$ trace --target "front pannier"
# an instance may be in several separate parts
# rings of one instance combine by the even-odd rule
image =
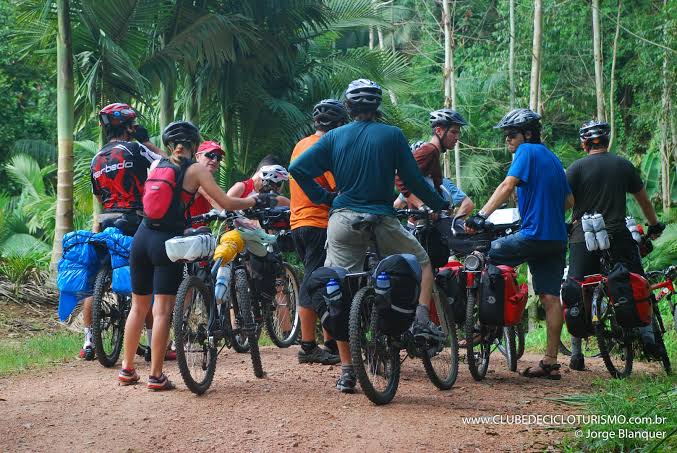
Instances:
[[[608,287],[610,299],[613,305],[616,318],[620,326],[624,328],[630,328],[646,326],[650,324],[652,319],[652,307],[650,298],[651,294],[648,282],[645,278],[638,274],[629,272],[627,268],[621,263],[617,263],[608,275]]]
[[[489,264],[481,277],[481,294],[479,308],[479,318],[481,323],[496,326],[513,326],[520,322],[527,302],[528,294],[528,288],[526,284],[518,285],[515,271],[512,267],[503,265],[496,266]]]

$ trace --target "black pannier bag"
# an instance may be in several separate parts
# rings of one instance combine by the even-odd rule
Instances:
[[[564,313],[565,323],[568,331],[572,336],[580,338],[586,338],[594,333],[591,322],[591,317],[584,303],[583,291],[580,282],[570,277],[562,284],[561,292],[561,296],[564,307]]]
[[[375,280],[382,273],[386,273],[390,282],[390,288],[386,291],[377,291],[376,304],[378,315],[378,328],[384,333],[391,336],[399,336],[410,327],[414,319],[420,293],[420,286],[422,271],[414,255],[408,254],[395,254],[387,257],[380,261],[372,275]]]
[[[451,254],[458,256],[465,256],[476,250],[488,252],[491,244],[491,234],[485,231],[472,235],[466,233],[463,227],[463,220],[457,219],[455,225],[452,225],[452,218],[444,218],[435,223],[435,227],[440,233],[442,237],[445,241],[449,249]],[[452,230],[455,230],[456,235]]]
[[[276,292],[275,283],[277,272],[283,264],[278,254],[269,253],[265,256],[261,257],[251,254],[250,259],[251,266],[250,267],[254,291],[264,300],[272,300]]]
[[[300,300],[309,300],[312,308],[317,314],[324,328],[331,334],[334,339],[347,342],[349,338],[349,315],[353,294],[346,278],[347,271],[340,267],[320,267],[314,271],[308,279],[304,281],[301,290]],[[327,284],[333,278],[339,285],[340,297],[334,297],[330,299],[326,289]]]
[[[648,282],[645,278],[638,274],[629,272],[626,266],[621,263],[617,263],[612,269],[608,276],[607,282],[610,299],[614,307],[614,312],[618,323],[621,327],[626,328],[642,327],[650,324],[652,319],[652,306],[650,298],[651,294]]]
[[[462,277],[462,267],[458,266],[448,267],[440,269],[436,277],[437,284],[442,287],[448,299],[453,313],[455,322],[462,325],[465,321],[467,300],[467,294],[465,285],[465,281]]]
[[[429,257],[433,268],[439,268],[445,265],[448,261],[450,253],[447,241],[442,235],[439,229],[433,226],[425,229],[421,243]]]
[[[504,321],[504,295],[505,287],[503,276],[501,271],[497,266],[489,264],[486,270],[482,272],[480,283],[481,288],[479,306],[479,319],[482,324],[497,326],[502,326]]]

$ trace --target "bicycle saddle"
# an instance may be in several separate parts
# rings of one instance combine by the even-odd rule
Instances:
[[[210,234],[211,232],[210,228],[206,226],[200,226],[202,227],[194,228],[189,228],[184,230],[183,235],[184,236],[193,236],[203,234]]]
[[[366,214],[356,217],[351,223],[352,229],[357,230],[364,230],[369,227],[374,226],[380,224],[381,220],[381,216],[374,214]]]

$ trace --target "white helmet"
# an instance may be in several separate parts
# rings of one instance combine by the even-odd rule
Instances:
[[[268,181],[277,184],[284,182],[289,180],[289,174],[285,168],[280,165],[271,165],[267,166],[263,166],[260,170],[261,178],[264,181]]]

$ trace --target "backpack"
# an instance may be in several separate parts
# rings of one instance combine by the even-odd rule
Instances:
[[[334,339],[341,341],[349,341],[349,315],[353,294],[346,278],[347,272],[343,267],[320,267],[313,272],[308,279],[303,282],[301,290],[301,300],[310,300],[311,307],[317,314],[324,328],[331,334]],[[340,296],[330,299],[327,293],[326,286],[331,278],[339,282]]]
[[[614,307],[615,316],[619,325],[624,328],[630,328],[646,326],[652,323],[652,316],[651,291],[647,280],[639,274],[630,272],[625,265],[621,263],[616,263],[608,275],[607,283],[610,300]]]
[[[573,336],[579,338],[585,338],[591,336],[594,332],[591,322],[590,309],[590,304],[585,304],[583,289],[581,283],[569,276],[562,285],[561,290],[561,297],[563,304],[565,322],[568,332]]]
[[[465,279],[462,278],[462,265],[454,263],[448,263],[450,264],[440,269],[436,277],[436,282],[444,291],[451,305],[451,309],[456,323],[461,325],[465,322],[466,312],[467,294],[465,284]]]
[[[378,328],[384,333],[391,336],[398,336],[408,329],[414,320],[420,292],[420,286],[422,271],[414,255],[408,254],[395,254],[387,257],[380,261],[372,274],[372,278],[376,280],[381,273],[386,273],[390,281],[390,288],[379,295],[378,286],[375,305],[378,315]]]
[[[166,158],[162,158],[156,167],[149,172],[144,188],[143,199],[144,215],[147,225],[154,229],[168,231],[183,230],[187,225],[187,216],[192,200],[186,207],[181,200],[181,193],[186,170],[193,163],[184,159],[179,167]]]
[[[481,323],[494,326],[512,326],[520,323],[528,298],[528,288],[526,284],[518,285],[515,271],[512,267],[503,265],[495,266],[490,263],[482,273],[480,283],[481,290],[479,308],[479,319]]]

